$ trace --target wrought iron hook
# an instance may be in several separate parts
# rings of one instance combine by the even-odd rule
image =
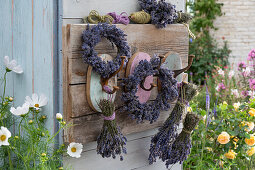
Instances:
[[[120,57],[121,59],[121,65],[119,69],[113,73],[107,78],[102,78],[101,76],[101,82],[102,90],[107,93],[110,94],[114,94],[118,89],[119,91],[119,87],[117,86],[113,86],[113,90],[108,90],[110,89],[104,87],[107,87],[109,80],[116,75],[121,71],[124,65],[126,56],[122,56]]]
[[[175,78],[182,73],[188,70],[189,70],[189,69],[191,66],[193,62],[193,59],[196,57],[193,55],[189,55],[188,60],[188,66],[182,69],[178,70],[173,70],[174,74],[174,78]]]
[[[157,87],[157,85],[153,83],[149,84],[152,86],[148,89],[146,89],[144,85],[145,81],[146,78],[145,77],[141,83],[140,82],[140,86],[143,90],[147,91],[151,91],[154,87]],[[160,69],[161,65],[165,62],[164,61],[165,56],[163,55],[159,55],[160,60],[160,64],[158,65],[157,69]]]

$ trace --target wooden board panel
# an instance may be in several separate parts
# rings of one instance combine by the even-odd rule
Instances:
[[[96,113],[90,108],[86,99],[86,76],[88,65],[82,61],[81,52],[81,48],[82,42],[81,35],[86,26],[87,25],[67,25],[64,29],[63,35],[65,42],[63,43],[64,71],[64,113],[67,120],[75,125],[65,133],[65,142],[69,142],[73,141],[85,143],[95,140],[101,129],[103,121],[102,117],[97,113]],[[152,25],[139,25],[131,24],[127,26],[121,25],[116,26],[120,28],[128,35],[127,38],[128,42],[131,47],[132,54],[139,51],[147,53],[152,56],[156,53],[159,54],[165,54],[169,52],[174,52],[180,55],[184,66],[187,66],[188,46],[188,34],[187,30],[184,26],[179,24],[175,25],[170,25],[164,29],[157,29]],[[169,111],[167,112],[162,112],[159,120],[151,126],[148,122],[141,124],[136,124],[136,121],[129,118],[127,113],[121,113],[117,112],[116,120],[122,129],[123,133],[128,134],[154,128],[160,126],[169,115]],[[116,57],[116,49],[113,49],[111,44],[106,40],[104,40],[96,46],[97,53],[105,53]],[[122,105],[121,98],[121,91],[117,91],[116,100],[117,109]],[[154,100],[157,95],[157,88],[154,88],[152,92],[150,100]],[[121,80],[124,76],[124,70],[118,75],[118,84],[120,84]]]
[[[105,14],[109,12],[118,12],[116,13],[127,12],[129,15],[133,12],[138,11],[140,8],[137,0],[108,0],[104,1],[100,0],[63,0],[63,9],[64,13],[63,14],[63,18],[82,18],[88,15],[91,10],[96,10],[100,12],[101,14]],[[177,10],[184,10],[185,8],[185,1],[175,0],[166,0],[166,1],[176,5]]]
[[[96,142],[87,143],[85,148],[84,146],[84,151],[79,159],[73,158],[68,157],[70,156],[64,156],[64,167],[72,166],[76,170],[85,169],[82,167],[86,167],[86,170],[102,170],[100,169],[107,170],[166,170],[165,163],[160,160],[153,164],[154,165],[149,165],[148,157],[149,155],[149,149],[151,141],[151,137],[157,132],[157,128],[152,130],[148,130],[141,133],[137,133],[129,135],[127,135],[127,153],[124,157],[124,161],[119,161],[118,157],[115,159],[109,158],[105,159],[96,153]],[[182,169],[180,164],[177,164],[170,168],[173,170],[180,170]],[[179,134],[180,132],[182,130],[179,130]]]

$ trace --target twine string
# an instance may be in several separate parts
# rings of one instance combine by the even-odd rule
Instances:
[[[151,18],[150,14],[149,14],[144,11],[138,11],[140,12],[135,12],[130,15],[130,19],[134,22],[140,24],[145,24],[150,22]]]
[[[196,39],[196,37],[189,28],[189,25],[185,23],[182,24],[188,29],[188,31],[190,36],[194,39]]]
[[[114,19],[113,18],[113,17],[109,15],[105,15],[101,16],[96,10],[92,10],[89,14],[88,18],[87,16],[87,21],[92,24],[104,23],[106,22],[110,24],[112,23]]]

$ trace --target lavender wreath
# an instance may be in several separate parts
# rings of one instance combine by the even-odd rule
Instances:
[[[123,84],[121,84],[125,86],[125,92],[122,93],[122,99],[125,104],[122,110],[130,112],[131,119],[137,119],[137,123],[140,123],[147,119],[151,123],[155,122],[158,118],[161,110],[168,110],[171,106],[170,101],[174,101],[178,97],[177,80],[173,78],[173,72],[165,68],[161,68],[157,69],[160,63],[160,59],[156,57],[151,59],[151,61],[144,60],[140,61],[138,65],[135,69],[133,74],[132,74],[127,78],[123,79]],[[140,103],[136,94],[140,82],[144,80],[147,76],[151,76],[152,75],[157,75],[161,83],[161,91],[155,100],[150,102],[144,103]]]
[[[83,41],[82,47],[83,51],[83,58],[84,62],[85,62],[92,66],[94,71],[101,75],[103,78],[107,78],[113,73],[118,70],[121,64],[121,56],[125,56],[130,59],[130,47],[129,47],[126,39],[126,35],[122,30],[118,28],[114,25],[110,25],[106,23],[99,23],[99,24],[91,27],[88,25],[86,29],[83,33],[82,35]],[[98,55],[94,48],[100,42],[102,37],[104,37],[109,40],[112,44],[112,45],[115,44],[118,50],[116,58],[114,60],[106,62],[101,59]]]

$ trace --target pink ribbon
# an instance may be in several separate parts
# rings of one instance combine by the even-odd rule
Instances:
[[[106,14],[109,15],[113,17],[114,19],[112,23],[115,24],[122,24],[126,25],[129,24],[130,21],[127,13],[125,12],[123,12],[119,15],[118,16],[115,12],[111,12],[111,13]],[[122,15],[125,14],[127,15]]]
[[[115,120],[115,111],[111,116],[107,117],[103,116],[104,120],[109,120],[110,121]]]

